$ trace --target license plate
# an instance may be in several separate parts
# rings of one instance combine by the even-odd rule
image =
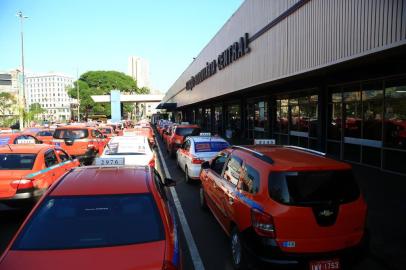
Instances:
[[[335,258],[337,259],[324,260],[316,261],[311,261],[310,264],[310,270],[336,270],[340,269],[340,263],[339,259]]]
[[[124,158],[96,158],[95,163],[98,166],[109,166],[120,165],[124,165]]]

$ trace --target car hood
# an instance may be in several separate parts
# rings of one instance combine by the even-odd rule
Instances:
[[[13,180],[17,180],[21,179],[25,176],[33,172],[32,170],[0,170],[0,198],[5,198],[14,196],[17,190],[10,185]]]
[[[19,251],[11,250],[6,254],[4,258],[0,263],[0,269],[31,269],[52,270],[57,269],[61,270],[68,269],[74,269],[78,270],[83,269],[95,269],[102,270],[106,269],[125,270],[161,270],[163,264],[165,248],[165,241],[160,241],[156,242],[123,246],[96,248],[68,250],[34,251]]]

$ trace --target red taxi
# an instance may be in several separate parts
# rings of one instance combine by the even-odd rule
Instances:
[[[117,270],[124,269],[177,270],[182,269],[182,265],[176,219],[165,193],[165,186],[173,185],[174,181],[165,178],[165,185],[157,172],[146,166],[138,167],[134,166],[102,167],[78,167],[65,175],[49,190],[28,216],[0,259],[0,269],[39,269],[43,270],[86,269],[113,269]]]
[[[99,127],[98,130],[103,134],[106,139],[107,137],[107,141],[108,141],[113,137],[117,135],[115,133],[113,127],[109,126],[101,126],[103,127]]]
[[[0,134],[0,147],[1,145],[14,144],[39,144],[43,143],[39,139],[32,135],[18,132],[19,133],[8,133]]]
[[[239,269],[244,268],[248,261],[289,266],[297,266],[301,269],[340,269],[352,259],[356,258],[356,251],[362,251],[367,206],[354,179],[350,165],[324,157],[319,152],[288,146],[257,146],[231,147],[221,152],[211,161],[202,163],[200,199],[202,207],[209,207],[230,239],[234,268]]]
[[[180,125],[176,125],[173,129],[170,134],[168,133],[165,139],[167,150],[172,158],[173,157],[175,156],[176,152],[184,142],[186,137],[189,136],[197,136],[199,135],[201,130],[199,126],[197,125],[182,124]]]
[[[70,169],[79,165],[78,161],[71,158],[67,153],[62,150],[46,144],[40,144],[38,145],[9,145],[0,147],[0,203],[9,207],[17,207],[29,205],[38,200],[41,195],[62,175]]]
[[[59,127],[54,131],[53,137],[52,144],[58,146],[62,148],[71,155],[80,159],[85,164],[91,164],[96,156],[102,153],[105,146],[108,141],[100,131],[93,127],[89,127],[77,125],[73,126],[65,126]]]

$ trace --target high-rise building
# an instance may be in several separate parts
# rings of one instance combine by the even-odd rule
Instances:
[[[145,59],[135,56],[130,56],[128,60],[128,75],[132,77],[133,79],[137,81],[137,85],[139,88],[146,87],[150,88],[149,69],[149,62]]]
[[[73,87],[73,78],[68,76],[54,73],[38,75],[28,75],[25,80],[26,98],[26,102],[28,109],[31,104],[38,104],[47,111],[40,116],[43,120],[55,121],[64,121],[70,119],[71,113],[71,103],[75,103],[75,100],[69,97],[67,91],[67,87]]]

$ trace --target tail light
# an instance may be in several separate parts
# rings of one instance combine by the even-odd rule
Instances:
[[[266,237],[275,238],[276,236],[274,222],[272,216],[261,211],[256,209],[252,209],[251,212],[251,217],[252,225],[255,231],[258,235]]]
[[[168,260],[164,261],[162,270],[177,270],[178,268],[170,261],[166,261]]]
[[[155,158],[154,157],[149,161],[148,166],[153,167],[155,167]]]
[[[15,180],[10,183],[11,187],[15,189],[26,189],[33,188],[34,186],[32,180],[24,179],[20,179],[22,180]]]
[[[193,157],[195,158],[192,158],[192,164],[201,164],[205,161],[198,158]]]

